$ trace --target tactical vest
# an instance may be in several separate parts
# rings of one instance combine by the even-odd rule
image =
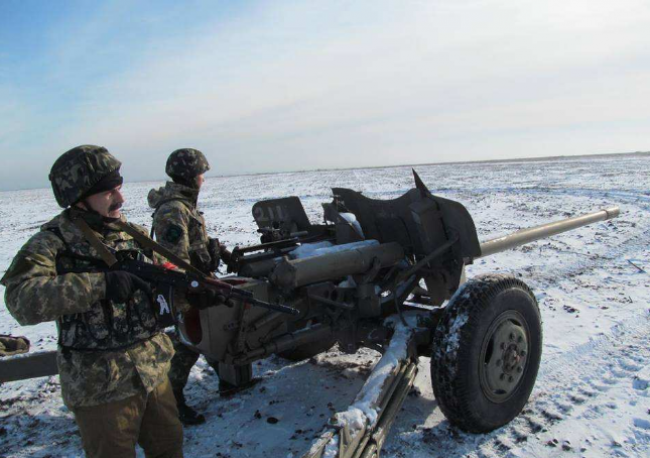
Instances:
[[[59,333],[59,344],[61,348],[79,351],[99,351],[122,350],[135,344],[149,339],[161,331],[156,320],[151,299],[144,292],[137,290],[127,303],[116,303],[112,301],[104,300],[95,303],[89,311],[60,317],[57,321]],[[89,256],[89,245],[85,243],[66,243],[66,249],[57,254],[57,275],[84,272],[101,272],[106,270],[106,264],[101,259]],[[115,241],[114,250],[118,252],[127,251],[129,255],[146,262],[152,263],[150,256],[146,256],[145,251],[138,247],[133,239]]]

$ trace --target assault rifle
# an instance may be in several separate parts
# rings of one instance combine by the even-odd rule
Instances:
[[[117,261],[109,267],[100,268],[99,271],[126,271],[140,278],[153,286],[152,299],[160,307],[155,312],[160,325],[165,327],[175,325],[177,312],[174,302],[174,290],[180,290],[185,292],[191,305],[198,303],[200,309],[225,305],[231,307],[239,303],[247,304],[290,315],[299,315],[300,311],[290,306],[263,301],[255,298],[253,292],[239,288],[229,282],[205,275],[200,276],[192,272],[185,272],[177,269],[175,265],[169,262],[161,265],[153,264],[140,260],[137,251],[126,250],[115,253]],[[193,302],[192,297],[199,300]]]
[[[200,308],[221,305],[233,305],[236,298],[242,303],[264,308],[277,312],[294,315],[301,314],[298,310],[288,306],[279,304],[274,304],[256,299],[252,292],[238,288],[228,282],[219,280],[201,271],[172,252],[143,234],[125,222],[116,222],[120,227],[142,245],[168,260],[164,267],[145,262],[141,259],[141,255],[136,251],[126,251],[113,252],[100,242],[94,233],[82,219],[74,221],[89,243],[93,246],[110,270],[122,270],[133,274],[150,283],[156,284],[156,295],[155,300],[160,306],[158,317],[161,325],[174,325],[176,314],[173,308],[173,288],[184,290],[189,295],[199,296],[203,295]],[[185,271],[175,270],[178,266]]]
[[[232,307],[237,301],[274,311],[292,315],[301,314],[298,310],[286,305],[269,303],[255,298],[252,292],[239,288],[228,282],[208,276],[199,276],[193,273],[184,272],[179,270],[171,263],[160,265],[151,264],[125,256],[112,266],[109,270],[121,270],[133,274],[146,281],[155,285],[155,300],[160,307],[159,318],[172,313],[173,298],[172,293],[172,288],[186,291],[188,296],[201,296],[210,301],[200,308],[212,306],[226,305]]]

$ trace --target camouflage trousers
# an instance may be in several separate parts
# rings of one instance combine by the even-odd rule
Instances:
[[[178,411],[169,380],[165,379],[161,384],[148,395],[136,395],[122,400],[89,407],[78,407],[73,410],[81,435],[84,450],[87,458],[136,458],[135,446],[137,442],[144,450],[146,458],[183,458],[183,429],[178,417]]]
[[[187,383],[190,372],[192,368],[196,363],[200,354],[181,342],[175,332],[169,332],[168,334],[173,343],[175,353],[171,361],[171,365],[169,373],[169,377],[173,391],[177,396],[181,395]],[[209,365],[218,373],[218,362],[206,358]]]

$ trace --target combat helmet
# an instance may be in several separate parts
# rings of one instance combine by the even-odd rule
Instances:
[[[49,176],[57,203],[64,208],[72,205],[86,197],[102,180],[112,175],[119,175],[121,163],[103,147],[92,145],[80,145],[66,152],[57,159],[51,169]]]
[[[204,173],[210,169],[209,164],[204,154],[199,150],[191,148],[178,149],[171,153],[166,163],[166,174],[175,180],[179,180],[187,182],[195,177]]]

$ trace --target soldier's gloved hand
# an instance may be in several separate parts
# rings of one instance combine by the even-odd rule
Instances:
[[[224,296],[219,294],[216,290],[206,289],[202,291],[197,293],[187,293],[187,299],[191,306],[195,307],[202,310],[207,308],[213,306],[221,305],[225,300]]]
[[[202,272],[208,276],[212,271],[212,263],[211,256],[204,251],[192,251],[189,253],[190,257],[191,264],[197,268]]]
[[[220,250],[220,254],[221,258],[226,265],[229,267],[232,261],[232,253],[231,251],[227,249],[225,245],[221,245]]]
[[[151,298],[152,293],[151,286],[145,281],[135,275],[125,271],[110,271],[105,272],[106,288],[105,298],[110,301],[121,303],[127,302],[137,290],[141,290]]]
[[[210,255],[211,259],[210,268],[209,266],[211,272],[217,271],[220,263],[221,257],[221,248],[222,246],[217,238],[210,238],[208,244],[208,252]]]

